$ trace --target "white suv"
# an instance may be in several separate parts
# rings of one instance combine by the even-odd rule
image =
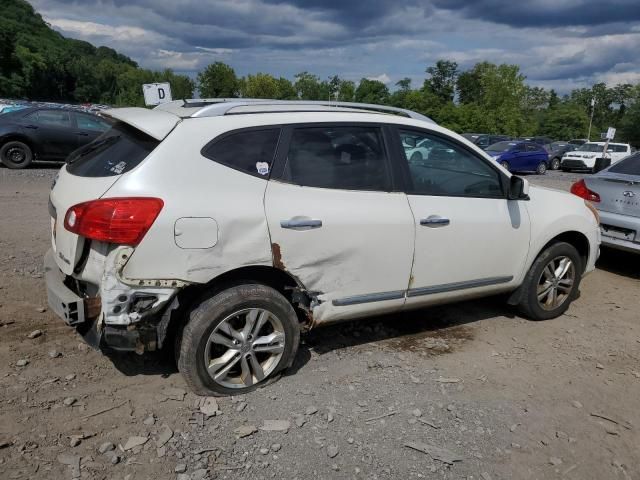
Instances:
[[[607,149],[607,153],[603,153],[605,142],[586,142],[575,150],[565,153],[561,160],[561,170],[566,171],[576,169],[586,169],[590,170],[594,173],[610,165],[615,163],[631,154],[631,147],[629,144],[617,143],[609,143]],[[596,164],[598,159],[602,159],[606,162],[601,165]]]
[[[413,112],[371,105],[306,102],[196,100],[171,102],[153,110],[138,108],[115,109],[104,113],[116,121],[111,130],[70,156],[56,179],[49,200],[53,244],[45,259],[49,306],[95,347],[145,352],[175,341],[178,366],[189,386],[198,394],[240,394],[269,382],[293,362],[301,331],[329,323],[508,292],[509,302],[533,320],[559,317],[577,296],[581,277],[594,269],[600,242],[597,215],[588,202],[568,193],[533,187],[496,164],[487,154],[462,137]],[[427,140],[430,145],[419,158],[406,155]]]

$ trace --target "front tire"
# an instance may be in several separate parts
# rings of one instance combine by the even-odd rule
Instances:
[[[282,294],[270,287],[259,284],[244,284],[228,288],[204,299],[195,305],[188,314],[188,322],[182,331],[178,354],[178,368],[190,388],[198,395],[239,395],[252,391],[277,379],[281,371],[291,365],[299,346],[300,330],[298,318],[292,306]]]
[[[518,307],[523,315],[534,320],[545,320],[555,318],[561,315],[566,311],[573,300],[577,297],[583,269],[582,260],[575,247],[565,242],[559,242],[549,246],[537,258],[529,270],[521,287],[523,291]]]
[[[0,149],[0,161],[10,169],[22,169],[27,167],[32,163],[33,155],[31,148],[26,144],[22,142],[13,140],[5,143]]]
[[[550,169],[553,170],[558,170],[560,167],[561,161],[560,159],[556,157],[551,160]]]

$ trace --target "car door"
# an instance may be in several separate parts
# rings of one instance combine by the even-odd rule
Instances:
[[[23,128],[31,130],[31,134],[37,144],[36,149],[41,159],[56,160],[62,160],[78,146],[73,120],[70,112],[58,109],[40,109],[25,116],[22,120]]]
[[[537,166],[542,162],[547,162],[547,156],[542,146],[532,143],[527,143],[526,146],[526,164],[524,167],[525,170],[532,171],[536,170]]]
[[[523,171],[527,169],[528,163],[529,152],[527,152],[526,143],[518,143],[512,150],[512,160],[508,163],[510,163],[511,171]]]
[[[403,304],[411,270],[414,236],[413,217],[404,193],[393,190],[388,144],[384,126],[372,124],[352,124],[334,123],[288,127],[278,150],[277,170],[269,181],[265,197],[265,206],[275,266],[292,274],[317,300],[313,313],[315,323],[399,310]]]
[[[76,131],[78,148],[92,141],[108,129],[110,125],[107,121],[100,118],[95,115],[79,112],[74,112],[74,115],[76,123]]]
[[[415,250],[411,280],[406,303],[407,307],[433,303],[448,297],[504,290],[514,287],[514,281],[523,271],[529,247],[530,227],[526,208],[522,202],[506,200],[505,191],[508,178],[489,160],[445,135],[422,130],[398,129],[398,154],[406,172],[406,192],[414,216],[415,230]],[[406,156],[400,142],[405,136],[412,136],[418,141],[423,138],[430,138],[435,145],[431,152],[442,152],[438,155],[431,155],[420,164],[414,164]]]

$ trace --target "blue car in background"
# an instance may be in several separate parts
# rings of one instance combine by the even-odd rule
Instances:
[[[545,174],[548,167],[549,156],[546,150],[540,145],[532,142],[515,140],[517,141],[506,141],[498,142],[487,147],[486,152],[490,155],[500,164],[509,171],[519,172],[526,171],[534,171],[539,175]]]

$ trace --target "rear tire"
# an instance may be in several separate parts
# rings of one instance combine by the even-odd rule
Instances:
[[[15,141],[9,141],[0,147],[0,161],[6,166],[11,169],[22,169],[27,167],[32,163],[33,155],[31,148],[26,144],[22,142],[13,140]]]
[[[572,301],[577,297],[582,274],[584,269],[580,255],[574,246],[565,242],[559,242],[549,246],[539,255],[530,268],[521,287],[523,289],[518,308],[523,315],[533,320],[545,320],[555,318],[563,314],[569,307]]]
[[[204,298],[193,307],[188,315],[188,322],[181,333],[177,362],[179,370],[190,388],[198,395],[241,395],[276,381],[281,372],[292,364],[299,345],[300,329],[298,318],[292,306],[284,296],[272,288],[261,284],[241,284],[224,290]]]
[[[546,162],[541,162],[538,166],[536,170],[536,172],[538,175],[542,175],[546,174],[547,168]]]
[[[559,158],[556,157],[551,160],[550,169],[551,170],[558,170],[560,167],[561,162]]]

